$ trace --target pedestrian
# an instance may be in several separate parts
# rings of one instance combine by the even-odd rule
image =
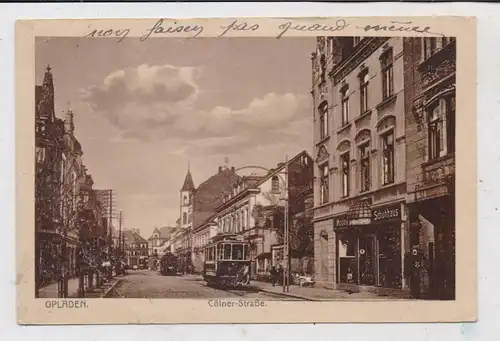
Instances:
[[[277,282],[277,273],[276,266],[272,266],[271,271],[270,269],[271,281],[272,285],[275,286]]]
[[[279,285],[283,285],[283,268],[280,263],[279,265],[278,263],[277,273],[278,281]]]

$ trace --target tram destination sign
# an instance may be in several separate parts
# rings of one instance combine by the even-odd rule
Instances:
[[[375,222],[390,220],[401,220],[401,205],[399,204],[395,204],[393,205],[387,206],[375,209],[372,210],[372,221]]]

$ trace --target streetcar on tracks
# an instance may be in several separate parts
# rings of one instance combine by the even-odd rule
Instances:
[[[173,254],[174,253],[168,252],[161,257],[160,262],[160,272],[163,276],[172,275],[177,275],[179,262],[178,257]]]
[[[249,249],[250,244],[239,236],[226,234],[213,237],[210,243],[204,249],[205,254],[204,269],[204,278],[208,286],[219,287],[239,287],[244,286],[250,283],[250,267],[251,263]]]

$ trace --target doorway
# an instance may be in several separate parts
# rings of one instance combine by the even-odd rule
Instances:
[[[367,236],[359,236],[359,246],[358,250],[359,254],[359,281],[360,285],[375,285],[375,272],[376,274],[375,265],[376,265],[375,258],[375,238],[372,234]]]

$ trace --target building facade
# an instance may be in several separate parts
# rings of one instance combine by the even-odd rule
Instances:
[[[126,260],[127,266],[132,267],[136,266],[139,268],[148,267],[148,244],[147,240],[140,235],[140,231],[137,229],[133,229],[129,230],[123,230],[124,245],[124,249]]]
[[[54,281],[60,282],[58,296],[67,297],[67,280],[82,274],[88,266],[96,262],[93,252],[99,252],[93,245],[103,232],[99,201],[92,187],[94,183],[82,161],[83,152],[81,144],[76,137],[72,111],[68,110],[63,120],[55,116],[53,74],[48,66],[41,86],[35,86],[35,137],[36,143],[35,156],[35,254],[36,288]]]
[[[367,290],[377,292],[399,292],[406,288],[404,273],[404,255],[408,247],[408,227],[406,201],[406,176],[405,117],[403,51],[403,39],[384,37],[317,37],[317,51],[312,54],[313,82],[312,94],[314,106],[315,182],[314,186],[315,276],[317,281],[327,287],[354,291]]]
[[[419,295],[440,299],[454,299],[455,295],[455,135],[456,43],[454,38],[406,38],[404,47],[405,51],[405,78],[406,90],[405,95],[406,107],[405,118],[406,122],[407,176],[407,199],[411,224],[410,242],[413,252],[421,255],[422,261],[421,274],[412,283]]]
[[[194,230],[193,235],[193,261],[194,271],[197,273],[203,273],[203,266],[205,259],[204,247],[208,244],[211,239],[212,238],[217,235],[217,231],[218,221],[216,216],[213,216],[208,219],[196,229]]]
[[[194,184],[190,170],[188,169],[183,185],[180,191],[180,214],[179,223],[180,231],[173,239],[172,244],[176,254],[179,258],[180,264],[184,271],[201,271],[200,266],[199,258],[195,257],[194,250],[194,231],[198,231],[207,221],[211,217],[215,214],[216,209],[227,195],[232,192],[234,184],[239,177],[233,168],[219,166],[218,172],[202,183],[196,188]],[[193,267],[195,262],[197,263],[197,268]]]
[[[217,234],[233,234],[240,235],[250,242],[251,276],[256,279],[269,279],[271,267],[282,261],[279,257],[273,257],[273,250],[278,250],[283,243],[285,211],[285,202],[288,201],[288,219],[293,228],[293,218],[297,214],[304,211],[303,193],[311,186],[313,179],[313,160],[305,151],[300,153],[286,163],[279,163],[275,169],[268,170],[267,174],[262,176],[243,176],[234,184],[233,191],[226,196],[221,204],[217,209]]]

